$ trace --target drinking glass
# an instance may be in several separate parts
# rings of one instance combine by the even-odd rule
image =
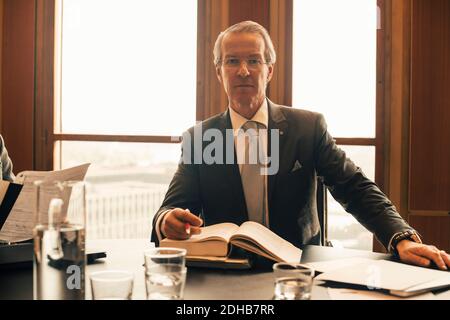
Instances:
[[[275,279],[274,300],[307,300],[311,299],[311,292],[314,274],[314,270],[310,267],[297,263],[291,263],[281,262],[273,265],[273,268]]]
[[[90,279],[92,295],[92,300],[131,300],[133,289],[134,276],[131,272],[119,270],[109,270],[105,271],[101,271],[95,272],[90,274]]]
[[[86,186],[83,181],[70,181],[58,182],[36,181],[34,185],[35,189],[35,227],[33,231],[34,243],[33,292],[35,300],[85,300],[85,267],[86,263],[85,248]]]
[[[186,250],[177,248],[157,248],[144,251],[145,265],[145,275],[147,299],[150,300],[178,300],[183,299],[183,296],[187,270],[185,264]]]

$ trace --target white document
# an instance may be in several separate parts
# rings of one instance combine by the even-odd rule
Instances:
[[[316,262],[306,263],[306,265],[311,267],[316,271],[322,273],[326,272],[330,272],[336,270],[347,267],[352,267],[352,266],[364,263],[369,263],[375,260],[372,259],[362,258],[355,257],[357,258],[348,258],[335,260],[323,261]]]
[[[9,242],[11,243],[23,241],[31,239],[33,235],[33,229],[35,224],[34,209],[35,211],[34,194],[35,190],[34,186],[34,182],[40,180],[45,182],[60,181],[83,181],[90,164],[85,164],[80,166],[58,171],[25,171],[18,174],[14,182],[17,183],[24,184],[21,192],[0,232],[0,238],[1,242]]]
[[[429,269],[383,260],[369,260],[364,262],[325,272],[315,278],[318,280],[329,281],[365,286],[370,289],[381,289],[390,290],[391,293],[397,295],[418,293],[422,290],[430,290],[450,286],[450,272]]]
[[[432,293],[426,293],[412,297],[402,298],[387,294],[382,293],[377,291],[365,290],[357,290],[341,288],[328,288],[328,293],[331,300],[433,300],[437,297]]]

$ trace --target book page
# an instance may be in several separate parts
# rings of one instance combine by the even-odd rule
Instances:
[[[85,164],[80,166],[58,171],[25,171],[18,174],[14,182],[23,184],[22,190],[3,227],[0,232],[0,240],[3,242],[18,242],[31,239],[33,235],[33,230],[35,223],[34,210],[35,212],[35,191],[34,182],[40,180],[45,182],[62,181],[72,181],[84,180],[85,176],[90,164]]]
[[[0,203],[2,202],[8,189],[10,182],[8,181],[2,181],[4,180],[0,181]]]
[[[187,255],[192,256],[213,256],[226,257],[228,254],[228,243],[231,236],[239,227],[232,223],[222,223],[201,228],[201,234],[193,235],[188,240],[175,240],[166,238],[160,241],[160,247],[170,247],[183,248],[187,250]]]
[[[247,250],[252,251],[261,255],[261,251],[266,253],[266,257],[270,256],[272,260],[288,262],[300,262],[302,251],[264,226],[258,223],[250,221],[247,221],[241,225],[231,239],[231,243],[237,246],[240,246]],[[249,241],[260,249],[261,250],[252,250]]]
[[[236,230],[240,229],[236,224],[230,223],[221,223],[201,228],[201,233],[197,235],[192,235],[189,239],[183,241],[194,242],[201,242],[207,240],[217,239],[221,239],[229,243],[229,240]]]

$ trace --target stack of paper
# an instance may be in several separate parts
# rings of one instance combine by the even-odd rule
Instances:
[[[10,200],[14,198],[12,209],[0,213],[0,219],[5,219],[3,227],[0,224],[0,242],[13,243],[30,240],[33,236],[33,230],[35,223],[35,201],[33,201],[35,194],[35,189],[34,182],[40,180],[47,182],[64,181],[74,181],[83,180],[90,165],[91,164],[85,164],[79,166],[62,170],[52,171],[24,171],[18,174],[14,183],[9,184],[8,193],[12,186],[19,186],[17,192],[13,195],[6,193]],[[1,190],[5,187],[0,187],[0,196]],[[1,185],[5,185],[3,181]]]
[[[450,287],[450,272],[423,268],[384,260],[374,260],[359,258],[348,259],[311,263],[308,264],[316,270],[323,273],[315,278],[318,280],[338,282],[347,284],[363,286],[369,289],[379,289],[388,290],[391,294],[399,296],[410,296],[447,287]]]
[[[434,294],[430,292],[406,298],[403,298],[383,293],[378,291],[368,290],[360,290],[340,288],[328,288],[328,293],[331,300],[435,300],[436,298]]]

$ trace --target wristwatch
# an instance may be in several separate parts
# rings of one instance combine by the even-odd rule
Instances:
[[[415,230],[409,230],[395,234],[391,242],[391,252],[392,252],[398,255],[397,246],[400,241],[405,240],[409,240],[418,243],[422,243],[421,237],[419,235]]]

